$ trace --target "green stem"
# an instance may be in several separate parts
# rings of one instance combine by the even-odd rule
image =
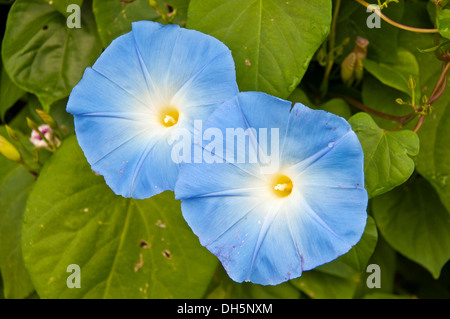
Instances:
[[[328,39],[329,45],[328,50],[328,54],[327,58],[328,62],[326,66],[324,76],[320,87],[320,91],[324,96],[327,92],[329,79],[334,62],[335,54],[334,55],[335,49],[335,38],[337,21],[341,4],[341,0],[336,0],[335,5],[333,12],[332,23],[331,22],[330,33]]]
[[[426,117],[425,115],[420,115],[419,119],[416,125],[413,130],[416,134],[422,125]]]
[[[398,28],[408,31],[419,33],[438,33],[438,29],[429,29],[417,28],[404,25],[399,23],[392,20],[386,16],[379,10],[373,10],[375,9],[371,10],[378,15],[382,19],[388,23]],[[371,5],[363,0],[354,0],[356,1],[367,8],[371,6]]]
[[[450,63],[448,62],[443,62],[443,66],[441,74],[431,94],[429,99],[428,104],[431,104],[435,102],[443,93],[446,87],[447,79],[447,75],[450,70]]]
[[[402,125],[413,116],[415,115],[415,112],[408,114],[404,116],[397,116],[384,113],[373,109],[367,106],[352,98],[340,94],[328,93],[327,96],[333,97],[340,98],[344,100],[350,104],[356,107],[361,110],[373,115],[390,120],[397,122]]]
[[[444,92],[446,88],[447,84],[447,75],[450,70],[450,62],[445,62],[444,60],[441,74],[433,90],[429,100],[427,104],[430,105],[440,98],[440,97]],[[423,115],[420,115],[419,119],[414,128],[413,131],[417,133],[418,131],[421,127],[424,122],[426,115],[422,114]]]

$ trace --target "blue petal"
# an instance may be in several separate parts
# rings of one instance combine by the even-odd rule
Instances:
[[[362,148],[356,135],[353,131],[349,131],[335,142],[330,142],[328,146],[321,148],[319,147],[317,153],[312,155],[292,166],[289,169],[290,174],[300,183],[304,186],[319,186],[333,188],[337,188],[362,189],[364,185],[364,162]],[[290,152],[296,152],[295,148]]]
[[[360,239],[364,231],[367,218],[366,210],[367,204],[367,192],[363,189],[338,189],[314,186],[308,188],[303,191],[303,200],[291,218],[294,225],[299,225],[298,229],[293,231],[293,236],[302,247],[302,251],[305,256],[303,270],[309,270],[335,259],[349,251]]]
[[[227,196],[223,197],[206,197],[201,200],[193,199],[182,200],[182,211],[184,217],[194,232],[200,239],[201,244],[215,254],[222,263],[225,269],[233,280],[240,282],[247,280],[250,271],[252,256],[252,252],[256,244],[258,235],[258,225],[257,212],[262,203],[249,201],[249,197],[234,197]]]
[[[132,33],[128,33],[114,40],[102,54],[100,58],[96,61],[92,68],[105,77],[113,81],[124,90],[128,92],[144,104],[150,107],[152,104],[152,98],[156,93],[153,87],[150,91],[147,85],[135,45],[134,38]],[[151,23],[155,32],[162,26],[156,23]],[[148,36],[150,37],[153,30],[149,28]]]
[[[351,131],[351,127],[346,120],[340,117],[322,110],[314,110],[307,107],[300,103],[296,103],[293,108],[290,114],[286,137],[283,142],[281,153],[284,165],[292,165],[307,160],[312,161],[316,160],[337,141]]]
[[[223,132],[227,128],[280,128],[281,171],[292,179],[294,187],[289,197],[281,199],[272,194],[271,177],[262,173],[260,163],[245,163],[227,162],[223,164],[182,164],[175,190],[177,198],[181,199],[183,215],[204,246],[217,256],[232,279],[239,282],[246,281],[271,286],[302,275],[302,271],[311,269],[330,261],[347,252],[361,238],[366,222],[367,193],[364,188],[363,153],[357,137],[345,120],[327,112],[315,111],[297,103],[290,113],[290,103],[261,93],[250,92],[239,94],[236,99],[224,104],[214,112],[208,121],[207,127],[219,127]]]
[[[278,145],[286,133],[286,124],[288,120],[291,103],[260,92],[241,92],[233,99],[224,103],[210,116],[204,129],[214,128],[220,130],[224,139],[223,146],[223,154],[224,160],[231,159],[229,162],[240,163],[238,151],[248,150],[247,158],[248,160],[251,153],[261,161],[261,156],[266,156],[270,155],[272,149],[272,141]],[[236,138],[235,144],[233,150],[226,142],[227,132],[231,132],[230,137],[236,129],[241,129],[249,135],[245,140]],[[278,139],[272,136],[272,128],[278,131]],[[267,142],[261,143],[260,138],[264,135]],[[267,132],[263,134],[260,128],[264,129],[268,128]],[[264,144],[264,148],[258,147]]]
[[[66,110],[75,116],[75,128],[79,143],[93,169],[105,177],[106,182],[116,194],[126,197],[147,198],[166,190],[173,190],[178,173],[178,166],[172,159],[171,154],[172,148],[169,144],[171,128],[164,128],[159,121],[161,107],[176,106],[180,114],[179,122],[173,128],[188,128],[192,133],[194,120],[206,120],[219,103],[234,97],[237,92],[234,65],[229,49],[219,41],[202,33],[173,26],[166,26],[150,21],[133,22],[132,31],[114,40],[95,63],[92,68],[87,68],[81,81],[72,91]]]
[[[106,182],[115,193],[127,197],[142,199],[147,197],[151,194],[157,194],[171,187],[176,182],[177,166],[170,159],[170,148],[166,141],[151,136],[147,127],[137,131],[134,122],[121,119],[103,117],[75,116],[75,128],[78,133],[88,130],[95,130],[98,134],[98,140],[92,138],[87,134],[77,134],[77,139],[94,171],[104,176]],[[165,149],[160,145],[166,145]],[[100,139],[102,143],[98,144]]]
[[[145,121],[141,114],[148,114],[152,112],[151,107],[146,103],[131,93],[114,82],[111,78],[107,78],[92,68],[87,68],[84,73],[83,77],[79,83],[74,87],[70,95],[66,110],[73,115],[105,115],[119,117],[119,116],[132,117],[137,120]]]
[[[292,239],[290,225],[283,217],[287,215],[275,206],[267,205],[263,199],[256,200],[246,197],[208,197],[201,201],[192,199],[182,201],[182,207],[183,215],[196,234],[200,238],[200,242],[219,258],[230,277],[237,282],[249,281],[265,285],[274,285],[301,275],[302,271],[302,257],[296,244]],[[197,214],[192,213],[197,210]]]
[[[328,253],[316,257],[313,253],[314,247],[304,245],[305,249],[310,251],[309,255],[315,257],[305,261],[304,269],[308,270],[337,257],[348,251],[352,246],[358,242],[364,230],[367,217],[366,211],[368,199],[367,192],[364,188],[364,167],[363,153],[358,139],[354,131],[349,131],[336,142],[327,147],[325,152],[313,162],[307,159],[289,168],[288,172],[293,176],[293,183],[299,185],[304,210],[310,218],[304,224],[313,224],[322,229],[321,235],[330,242],[334,242],[334,246],[329,248]],[[309,235],[305,235],[302,242],[309,243]],[[300,237],[302,233],[300,229],[297,233]],[[311,229],[310,227],[304,226],[304,229]]]
[[[188,163],[190,164],[182,164],[181,167],[190,166],[180,170],[178,181],[176,185],[176,199],[211,197],[214,196],[241,196],[251,194],[256,190],[260,188],[254,188],[255,183],[260,184],[265,181],[258,174],[254,165],[243,165],[235,166],[230,164],[224,165],[220,163],[202,164]]]
[[[151,22],[141,21],[132,24],[132,32],[135,39],[137,49],[147,82],[150,88],[156,87],[160,99],[171,101],[177,104],[181,103],[180,107],[184,108],[196,106],[202,106],[221,103],[235,96],[238,91],[234,69],[234,63],[230,51],[223,43],[212,37],[194,30],[183,29],[176,25],[168,25],[153,34],[150,42],[148,34],[148,27]]]

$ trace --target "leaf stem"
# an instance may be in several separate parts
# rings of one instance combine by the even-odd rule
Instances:
[[[441,74],[432,92],[428,102],[427,101],[427,105],[431,105],[432,104],[441,97],[445,90],[447,85],[447,75],[450,70],[450,62],[446,61],[443,62],[442,70]],[[426,115],[425,114],[421,114],[417,123],[413,131],[417,133],[418,131],[421,127],[426,117]]]
[[[398,28],[408,31],[419,33],[438,33],[438,29],[431,29],[417,28],[404,25],[394,21],[386,16],[381,11],[376,9],[370,4],[363,0],[354,0],[356,1],[367,8],[373,9],[372,10],[372,12],[376,13],[382,19],[388,23]]]
[[[401,125],[402,125],[408,120],[415,115],[415,112],[413,112],[404,116],[397,116],[384,113],[373,109],[369,107],[354,99],[344,95],[331,93],[326,94],[331,97],[341,98],[342,99],[361,110],[373,115],[390,120],[397,122]]]
[[[335,53],[335,34],[337,22],[338,17],[341,4],[341,0],[336,0],[335,5],[333,12],[332,23],[331,22],[330,33],[328,39],[329,45],[328,49],[327,64],[325,70],[324,76],[320,87],[320,91],[323,96],[326,92],[328,87],[328,83],[332,68],[334,64]]]
[[[416,134],[422,125],[426,117],[426,116],[422,114],[423,115],[420,115],[418,122],[417,121],[416,125],[413,130]]]
[[[443,62],[442,70],[441,74],[431,94],[428,103],[429,104],[431,105],[433,103],[442,95],[445,90],[447,82],[447,75],[450,70],[450,63],[446,61]]]

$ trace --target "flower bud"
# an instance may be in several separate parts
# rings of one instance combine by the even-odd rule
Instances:
[[[52,129],[56,129],[57,128],[57,124],[56,123],[50,114],[49,114],[42,110],[38,109],[36,109],[36,112],[44,122],[44,123],[49,125]]]
[[[51,151],[60,146],[61,142],[54,134],[54,133],[53,129],[47,124],[45,124],[38,127],[39,132],[36,130],[34,128],[31,134],[30,141],[36,148],[43,148]]]
[[[7,158],[15,162],[19,162],[23,159],[22,158],[20,154],[16,148],[4,137],[0,135],[0,153],[2,154]]]
[[[353,83],[355,78],[354,73],[356,61],[356,54],[352,51],[343,61],[341,64],[341,78],[344,83],[345,84],[349,86]]]
[[[353,51],[342,61],[341,66],[341,79],[347,86],[351,86],[356,79],[356,84],[362,81],[364,71],[363,66],[362,59],[366,58],[367,54],[367,48],[369,44],[368,40],[362,37],[358,36],[355,41],[355,45]]]
[[[410,76],[408,82],[408,87],[411,89],[415,89],[416,87],[416,83],[412,76]]]
[[[19,141],[19,137],[16,131],[13,130],[10,126],[6,125],[5,126],[5,127],[9,137],[11,138],[11,140],[15,141]]]

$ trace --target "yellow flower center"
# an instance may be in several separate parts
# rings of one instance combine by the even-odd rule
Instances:
[[[179,113],[177,109],[171,106],[164,108],[161,112],[160,121],[163,126],[168,127],[174,126],[178,121],[179,117]]]
[[[292,191],[293,187],[293,185],[292,181],[289,177],[280,174],[275,176],[271,184],[273,193],[277,196],[283,198],[281,197],[286,197],[290,195]]]

